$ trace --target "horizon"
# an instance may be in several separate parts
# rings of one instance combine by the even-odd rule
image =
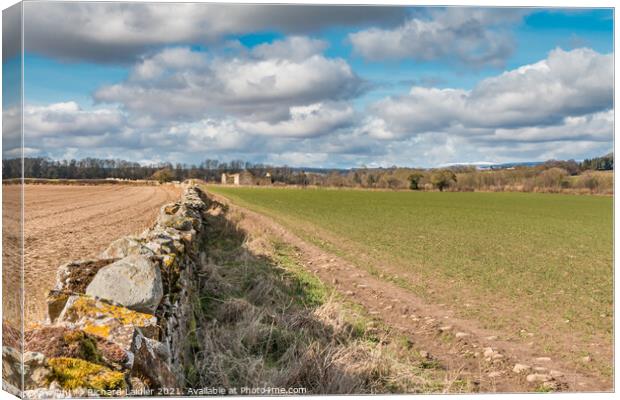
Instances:
[[[537,161],[510,161],[498,163],[487,162],[457,163],[447,164],[429,167],[410,165],[370,166],[366,165],[351,167],[330,167],[278,164],[253,163],[250,161],[238,159],[223,160],[206,158],[196,163],[175,163],[168,161],[163,161],[155,163],[142,163],[130,160],[115,158],[105,159],[101,159],[94,157],[88,157],[76,159],[55,159],[47,157],[30,157],[24,156],[25,160],[39,159],[54,163],[83,162],[90,158],[99,161],[107,161],[122,162],[136,164],[143,168],[164,168],[168,166],[175,168],[180,164],[183,169],[200,168],[204,168],[200,166],[210,161],[218,163],[218,167],[214,168],[204,167],[207,169],[221,169],[219,165],[228,164],[230,165],[235,163],[241,165],[241,170],[246,170],[249,168],[265,169],[272,168],[276,169],[281,168],[288,168],[296,170],[320,170],[331,171],[329,170],[347,171],[369,169],[415,169],[420,170],[443,169],[448,169],[454,167],[492,167],[515,166],[533,166],[540,165],[550,162],[566,162],[573,161],[579,164],[587,160],[609,157],[614,157],[614,151],[608,153],[582,159],[552,159]],[[3,161],[17,160],[21,158],[6,158]],[[246,166],[250,163],[250,167]]]
[[[362,167],[436,168],[448,165],[500,164],[600,157],[613,151],[613,9],[449,7],[259,5],[130,3],[24,3],[24,156],[58,159],[93,158],[134,160],[140,164],[173,163],[197,164],[206,158],[290,166],[296,168],[353,169]],[[17,129],[19,113],[11,96],[10,74],[5,74],[4,119]],[[21,151],[16,139],[3,147],[3,157],[18,156]],[[14,66],[20,55],[12,49],[2,58],[6,66]],[[116,21],[106,30],[103,21]]]

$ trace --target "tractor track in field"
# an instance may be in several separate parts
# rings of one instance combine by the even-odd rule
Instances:
[[[509,339],[501,332],[480,328],[475,321],[455,317],[454,312],[443,305],[429,304],[408,290],[359,268],[350,262],[328,252],[302,239],[269,217],[237,205],[223,196],[208,192],[209,197],[243,215],[237,225],[251,236],[270,235],[295,247],[299,262],[325,283],[353,302],[362,306],[373,316],[406,335],[416,348],[427,352],[430,359],[436,360],[456,379],[468,379],[475,384],[478,392],[527,392],[543,390],[591,392],[613,391],[613,378],[604,378],[588,373],[574,364],[551,355],[549,360],[536,351],[537,346],[527,346],[520,342]],[[545,375],[553,377],[547,384],[540,381],[528,382],[527,375]],[[531,367],[528,372],[517,373],[513,371],[517,363]]]

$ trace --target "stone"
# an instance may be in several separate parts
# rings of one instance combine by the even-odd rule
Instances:
[[[552,391],[556,390],[559,388],[559,384],[557,382],[553,381],[544,381],[542,385],[544,389],[546,389]]]
[[[193,220],[194,226],[198,228],[202,218],[201,213],[199,209],[190,204],[185,203],[182,204],[177,213],[177,215],[185,217]]]
[[[452,326],[448,325],[447,326],[443,326],[438,329],[443,332],[444,332],[452,330]]]
[[[531,368],[530,366],[525,364],[520,364],[518,363],[514,365],[513,372],[519,374],[525,372],[527,372],[531,370]]]
[[[42,353],[46,358],[56,358],[60,357],[71,358],[79,358],[94,363],[103,365],[116,370],[129,367],[130,355],[118,345],[100,337],[89,334],[81,330],[60,326],[45,326],[25,332],[24,339],[26,351]]]
[[[422,351],[424,350],[420,351],[419,352],[420,357],[427,359],[431,358],[430,357],[430,354],[426,351]]]
[[[132,343],[131,350],[134,355],[134,360],[131,375],[135,377],[139,377],[146,382],[148,387],[157,389],[162,387],[171,388],[179,387],[176,377],[169,367],[170,355],[169,349],[162,343],[145,337],[138,332],[136,332]]]
[[[22,368],[23,366],[24,390],[34,389],[47,386],[47,380],[50,375],[50,371],[47,365],[47,361],[44,355],[40,353],[27,351],[22,354],[16,349],[8,346],[3,346],[2,351],[2,366],[3,384],[8,383],[7,389],[22,387]]]
[[[551,358],[549,357],[537,357],[535,360],[538,362],[550,362],[551,360]]]
[[[486,347],[488,348],[484,348],[484,352],[483,353],[484,357],[488,357],[488,358],[492,357],[495,353],[493,349],[490,347]]]
[[[502,371],[493,371],[487,374],[489,375],[486,375],[490,378],[495,378],[499,377],[504,374],[503,373]]]
[[[564,373],[561,372],[556,370],[552,370],[548,373],[554,378],[560,378],[564,376]]]
[[[544,382],[551,381],[553,378],[549,375],[545,374],[533,373],[535,374],[531,374],[527,375],[526,380],[531,383],[536,382]]]
[[[155,253],[159,255],[173,253],[177,253],[181,250],[180,246],[182,239],[181,232],[170,228],[163,228],[158,226],[146,235],[144,245]]]
[[[93,279],[86,289],[86,294],[92,296],[115,302],[129,308],[140,312],[153,313],[157,308],[163,296],[163,287],[161,273],[158,263],[148,257],[140,255],[131,255],[101,269]]]
[[[171,228],[180,231],[187,231],[199,227],[201,217],[199,213],[194,213],[182,205],[175,214],[160,213],[157,221],[157,225],[163,228]]]
[[[136,238],[126,236],[128,237],[123,237],[111,243],[105,251],[101,253],[100,258],[105,259],[117,259],[124,258],[130,255],[142,255],[151,256],[155,253]]]
[[[106,257],[106,259],[100,260],[84,260],[66,263],[60,267],[57,272],[56,284],[53,290],[57,292],[80,293],[84,293],[87,287],[99,270],[115,261],[114,257]]]
[[[171,215],[176,214],[180,207],[180,203],[170,203],[172,204],[167,204],[162,206],[160,212],[162,214],[167,215]]]
[[[24,383],[24,389],[28,390],[30,389],[34,389],[46,386],[51,373],[50,369],[48,367],[46,357],[42,353],[27,351],[23,353]]]
[[[196,235],[197,237],[197,232],[193,229],[191,229],[181,234],[181,238],[186,244],[190,244],[195,241]]]
[[[7,346],[2,346],[2,378],[3,388],[6,383],[6,390],[12,392],[13,388],[17,389],[18,393],[21,386],[21,352],[15,348]]]
[[[582,362],[587,363],[591,362],[591,357],[588,355],[581,358],[581,360]]]
[[[469,333],[461,332],[457,332],[455,335],[456,338],[458,339],[462,339],[467,337],[470,336]]]
[[[58,324],[83,331],[89,334],[103,338],[118,345],[123,349],[128,350],[133,339],[134,332],[139,329],[142,334],[150,338],[158,338],[160,330],[157,324],[157,318],[153,315],[138,312],[121,306],[117,306],[98,299],[94,299],[90,297],[76,295],[69,298],[65,307],[57,319]]]
[[[46,300],[48,308],[48,317],[50,322],[54,323],[62,311],[65,307],[67,301],[71,295],[67,293],[63,292],[56,291],[52,291],[48,293]]]

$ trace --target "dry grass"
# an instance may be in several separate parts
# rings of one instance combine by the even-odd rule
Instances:
[[[370,318],[360,309],[348,304],[300,266],[295,257],[295,250],[281,243],[273,243],[267,238],[248,238],[235,227],[234,218],[219,210],[210,216],[207,246],[209,258],[202,271],[200,302],[202,306],[197,323],[201,328],[195,338],[203,350],[195,354],[195,363],[187,372],[190,387],[212,386],[231,387],[302,387],[312,394],[383,393],[414,393],[443,392],[448,382],[445,371],[434,362],[421,358],[409,342]],[[461,382],[452,383],[451,391],[464,390]]]

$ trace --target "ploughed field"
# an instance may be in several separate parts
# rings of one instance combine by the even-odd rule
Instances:
[[[269,216],[303,239],[347,260],[390,284],[405,288],[430,303],[441,305],[481,328],[495,330],[505,339],[519,346],[535,349],[540,354],[574,364],[576,369],[610,382],[612,371],[613,281],[613,199],[609,197],[522,193],[462,193],[365,191],[357,190],[227,187],[209,186],[210,191],[224,196],[241,206]]]
[[[103,251],[114,240],[125,235],[142,232],[154,222],[160,206],[168,202],[176,201],[180,194],[180,189],[170,185],[158,186],[103,185],[25,185],[24,196],[25,215],[24,234],[25,257],[24,262],[25,310],[25,325],[45,319],[45,296],[55,283],[56,271],[61,264],[75,260],[93,258]],[[19,192],[19,185],[3,185],[4,196],[15,197],[10,195]],[[5,274],[5,283],[13,278]],[[11,314],[11,310],[5,310],[5,315]]]

